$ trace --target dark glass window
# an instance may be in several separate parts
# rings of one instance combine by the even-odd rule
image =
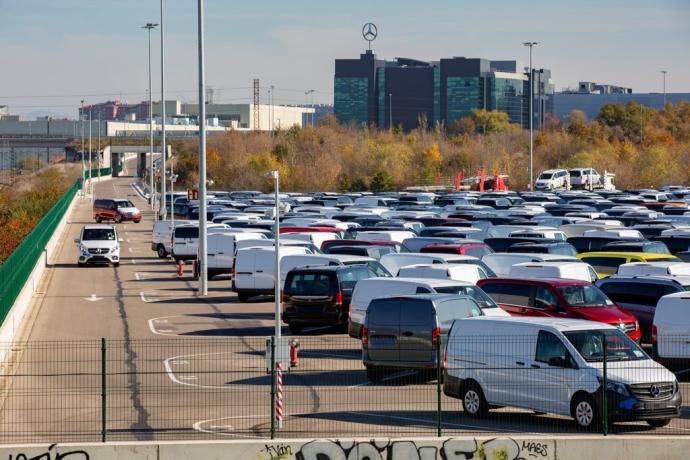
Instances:
[[[537,342],[535,361],[546,363],[548,363],[551,358],[558,357],[564,360],[569,356],[567,349],[561,340],[557,336],[550,332],[544,331],[539,331]]]

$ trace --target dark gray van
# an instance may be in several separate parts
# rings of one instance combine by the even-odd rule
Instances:
[[[481,308],[472,297],[452,294],[426,294],[422,295],[400,296],[373,299],[368,307],[362,332],[362,359],[367,371],[368,380],[379,383],[391,370],[410,369],[425,371],[435,371],[437,364],[437,349],[441,349],[454,320],[484,315]]]

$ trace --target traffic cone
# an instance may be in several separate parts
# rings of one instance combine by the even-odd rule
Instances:
[[[183,276],[184,272],[184,261],[180,260],[178,262],[177,276]]]

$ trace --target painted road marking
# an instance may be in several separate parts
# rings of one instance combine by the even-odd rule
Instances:
[[[96,302],[102,300],[103,300],[103,298],[97,297],[95,293],[93,294],[91,294],[91,296],[83,299],[92,302]]]
[[[136,272],[135,275],[135,277],[137,281],[141,281],[140,277],[138,272]]]
[[[179,378],[182,380],[195,380],[199,378],[196,376],[180,376]]]
[[[134,264],[136,264],[136,260],[135,259],[131,259],[131,263]]]
[[[146,298],[143,292],[140,292],[140,297],[143,302],[147,303],[149,302]]]

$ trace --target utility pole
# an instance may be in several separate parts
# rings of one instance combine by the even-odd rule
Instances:
[[[207,212],[206,189],[206,132],[205,83],[204,54],[204,21],[203,14],[204,0],[198,0],[198,77],[199,81],[198,85],[199,124],[199,235],[199,250],[198,254],[199,266],[199,295],[205,296],[208,294],[207,277]]]
[[[147,23],[146,25],[141,27],[148,30],[148,77],[149,113],[149,138],[150,142],[149,159],[149,173],[150,205],[152,210],[155,211],[155,202],[156,200],[154,182],[154,161],[153,138],[153,123],[152,88],[151,57],[151,31],[159,24],[151,23]],[[158,213],[156,213],[155,220],[158,220]]]
[[[661,72],[663,76],[663,104],[665,108],[666,102],[666,79],[667,71],[665,70],[661,70]]]
[[[523,45],[529,47],[529,78],[528,76],[529,84],[529,129],[530,135],[529,158],[530,156],[529,169],[530,180],[529,187],[530,191],[534,191],[534,181],[533,158],[533,83],[533,77],[532,50],[534,46],[538,45],[539,42],[524,42]]]
[[[89,119],[88,117],[89,125],[88,139],[89,155],[89,181],[91,193],[92,203],[93,201],[93,194],[92,175],[93,171],[92,164],[92,105],[89,108]]]
[[[309,103],[308,101],[309,95],[312,95],[312,99],[314,91],[315,90],[311,89],[306,91],[305,92],[305,109],[308,108]],[[305,120],[307,125],[309,125],[309,118],[311,114],[307,113],[305,115]],[[311,125],[313,128],[313,117],[312,115]]]
[[[166,189],[166,182],[165,178],[166,170],[166,158],[167,154],[166,131],[165,84],[164,49],[164,0],[160,0],[160,16],[161,60],[161,131],[161,150],[162,154],[161,167],[162,168],[161,175],[161,218],[166,220],[167,216]]]
[[[81,151],[82,167],[82,196],[86,195],[85,194],[85,163],[84,140],[84,125],[83,121],[84,111],[84,100],[81,100],[80,120],[81,130],[81,143],[80,147]]]
[[[98,118],[98,145],[97,149],[98,165],[98,182],[100,182],[102,164],[101,163],[101,112],[99,109]]]
[[[269,108],[270,124],[270,128],[272,135],[275,135],[274,118],[274,93],[275,89],[274,85],[270,85],[269,96],[269,101],[270,105]]]

